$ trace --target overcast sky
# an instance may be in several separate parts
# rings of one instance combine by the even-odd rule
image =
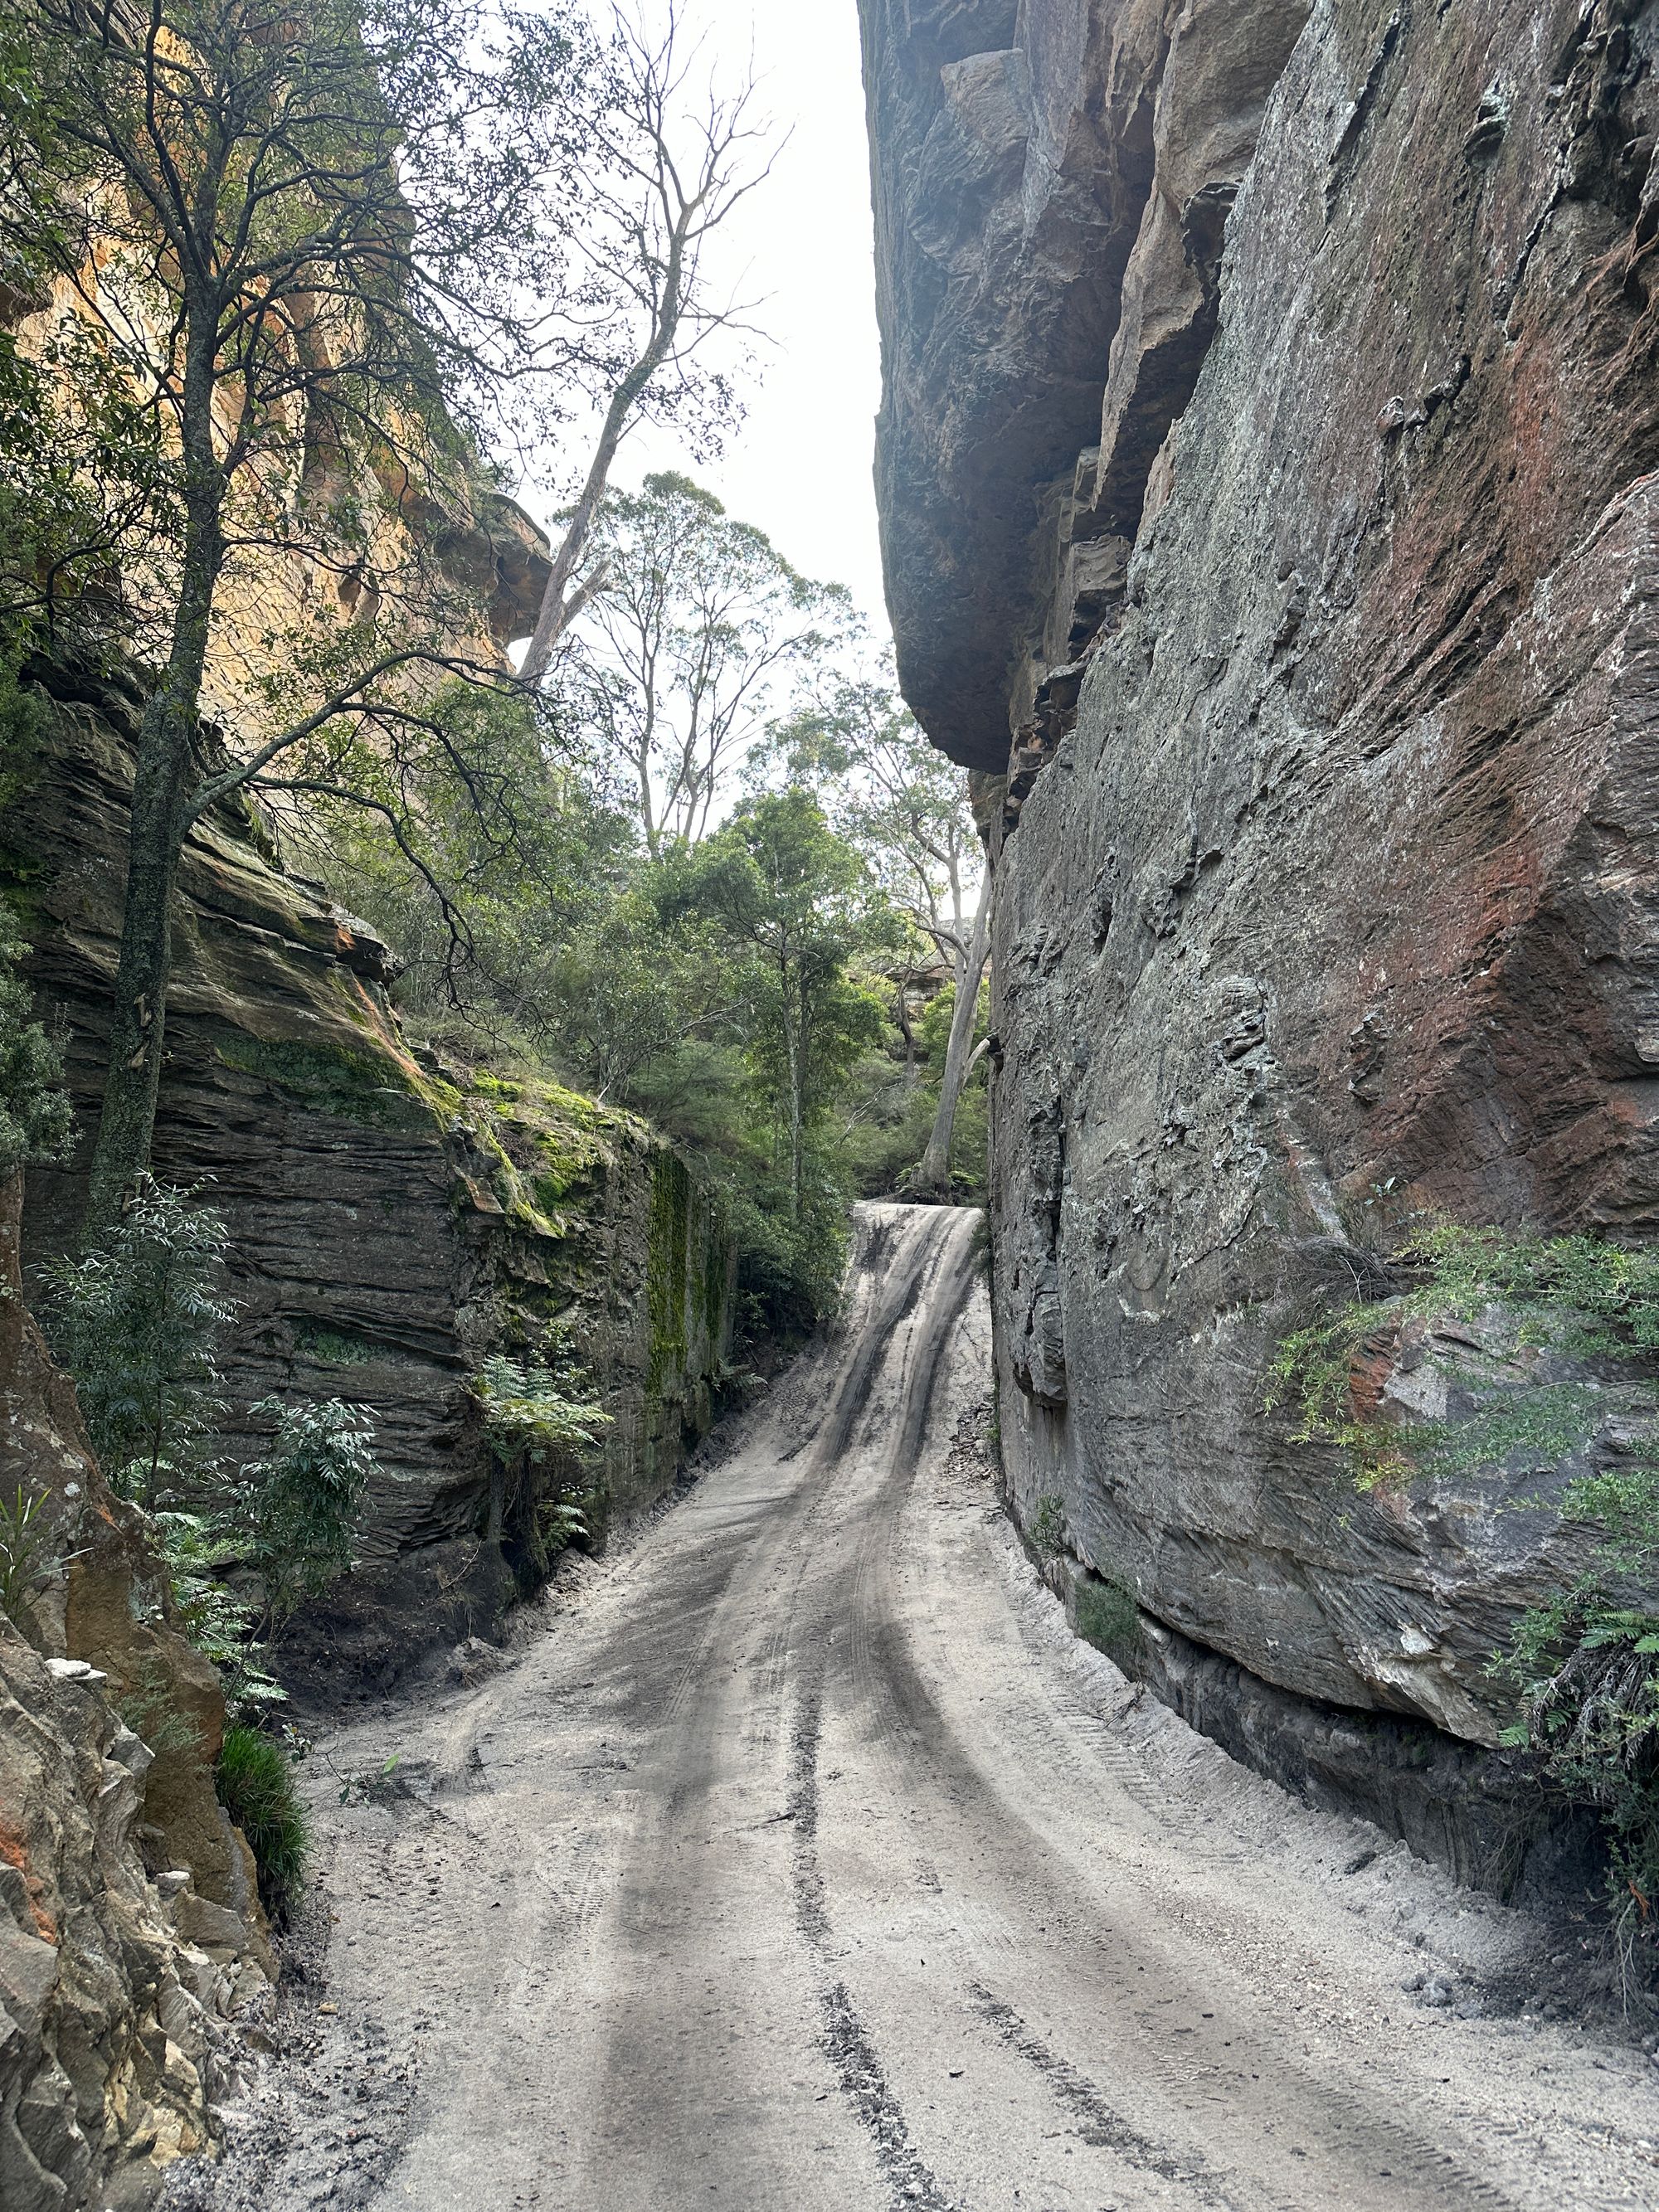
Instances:
[[[759,349],[762,382],[749,390],[748,417],[718,463],[695,471],[737,515],[762,527],[798,568],[821,580],[843,582],[884,631],[872,473],[874,418],[879,398],[878,345],[873,306],[872,233],[856,0],[680,0],[685,28],[703,36],[705,58],[726,83],[740,79],[753,49],[759,107],[789,139],[769,179],[736,216],[728,245],[730,282],[744,298],[766,297],[759,319],[773,343]],[[632,483],[648,468],[687,463],[659,438],[641,434],[626,447],[617,476]]]

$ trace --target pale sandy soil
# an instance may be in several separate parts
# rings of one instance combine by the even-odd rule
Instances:
[[[835,1342],[779,1382],[732,1453],[623,1555],[580,1573],[535,1614],[500,1673],[337,1732],[309,1765],[321,1837],[320,1881],[287,2009],[289,2044],[236,2119],[225,2165],[179,2179],[174,2206],[419,2208],[419,2212],[681,2212],[681,2208],[1110,2212],[1414,2212],[1414,2208],[1510,2207],[1547,2212],[1659,2204],[1659,2069],[1613,2028],[1534,2022],[1507,1993],[1549,1984],[1562,1935],[1471,1894],[1360,1825],[1314,1813],[1227,1759],[1072,1637],[996,1505],[976,1415],[988,1395],[987,1322],[969,1214],[866,1208],[851,1310]],[[398,1756],[390,1802],[339,1805],[334,1772],[371,1771]],[[1428,1972],[1452,1984],[1447,2007],[1401,1985]]]

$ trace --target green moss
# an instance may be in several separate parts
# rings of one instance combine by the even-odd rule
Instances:
[[[390,1054],[373,1055],[332,1046],[259,1039],[237,1033],[220,1043],[217,1054],[222,1064],[256,1077],[288,1093],[313,1110],[366,1127],[409,1131],[443,1112],[447,1086],[422,1079]]]
[[[309,1322],[301,1322],[294,1326],[295,1352],[325,1366],[352,1367],[366,1364],[379,1356],[379,1347],[361,1337]]]
[[[689,1227],[693,1191],[690,1173],[678,1157],[664,1148],[654,1158],[648,1255],[648,1291],[652,1327],[647,1389],[660,1395],[667,1382],[683,1373],[687,1352]]]
[[[1510,1357],[1469,1349],[1456,1363],[1459,1381],[1477,1401],[1468,1417],[1452,1422],[1419,1421],[1404,1429],[1359,1413],[1354,1398],[1357,1364],[1366,1351],[1399,1343],[1406,1329],[1477,1324],[1494,1309],[1504,1316],[1508,1345],[1518,1351],[1547,1348],[1572,1358],[1646,1362],[1659,1346],[1659,1253],[1634,1251],[1590,1237],[1517,1238],[1442,1222],[1414,1235],[1395,1262],[1413,1286],[1383,1300],[1346,1302],[1283,1339],[1276,1350],[1266,1397],[1267,1411],[1287,1405],[1295,1415],[1292,1440],[1338,1446],[1363,1491],[1398,1490],[1423,1477],[1459,1478],[1524,1459],[1528,1467],[1546,1467],[1589,1446],[1601,1426],[1603,1407],[1595,1389],[1579,1382],[1515,1386],[1507,1371]],[[1659,1388],[1644,1380],[1642,1387],[1659,1419]]]
[[[548,1125],[538,1121],[533,1131],[538,1157],[543,1164],[534,1174],[533,1185],[544,1210],[552,1210],[574,1190],[592,1180],[595,1170],[608,1163],[608,1152],[588,1130],[564,1124]]]

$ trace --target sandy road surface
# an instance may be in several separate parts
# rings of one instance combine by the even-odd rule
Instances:
[[[1486,1980],[1528,1971],[1542,1932],[1450,1885],[1364,1828],[1311,1813],[1228,1761],[1073,1638],[996,1511],[969,1410],[988,1394],[988,1348],[970,1213],[864,1208],[849,1316],[836,1342],[782,1382],[738,1449],[624,1559],[599,1569],[499,1675],[445,1702],[358,1727],[328,1748],[346,1771],[400,1754],[411,1793],[386,1806],[321,1807],[331,1907],[326,1998],[284,2097],[289,2140],[274,2149],[272,2087],[203,2203],[419,2208],[419,2212],[676,2212],[696,2207],[1059,2212],[1227,2207],[1247,2212],[1416,2212],[1416,2208],[1659,2206],[1659,2073],[1637,2051],[1574,2029],[1426,2008],[1401,1984],[1425,1966],[1445,1972],[1470,2012]]]

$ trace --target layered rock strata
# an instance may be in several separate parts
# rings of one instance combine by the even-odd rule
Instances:
[[[1273,1347],[1318,1286],[1375,1285],[1375,1261],[1425,1209],[1475,1222],[1652,1232],[1659,1182],[1656,586],[1659,8],[1624,0],[1450,7],[1415,0],[1077,2],[1005,10],[865,3],[888,364],[880,476],[906,689],[934,741],[982,771],[1005,771],[995,933],[994,1243],[1004,1453],[1024,1512],[1052,1499],[1080,1562],[1132,1586],[1153,1621],[1273,1692],[1493,1745],[1509,1710],[1487,1663],[1523,1609],[1572,1581],[1587,1540],[1554,1510],[1578,1462],[1443,1479],[1376,1498],[1262,1408]],[[1001,162],[973,198],[949,184],[941,150],[974,138],[963,86],[1001,84]],[[1086,209],[1055,279],[1055,208]],[[1018,451],[1003,432],[1017,403],[1045,427]]]
[[[223,812],[203,824],[185,852],[155,1168],[163,1181],[201,1188],[228,1219],[240,1319],[228,1347],[231,1458],[254,1456],[263,1442],[246,1410],[266,1396],[361,1401],[374,1414],[381,1470],[362,1519],[362,1565],[295,1636],[290,1662],[322,1688],[386,1683],[429,1646],[491,1627],[526,1565],[511,1524],[490,1541],[490,1467],[466,1386],[491,1352],[533,1352],[560,1322],[596,1378],[611,1423],[603,1446],[609,1510],[625,1515],[662,1493],[708,1425],[732,1322],[734,1255],[716,1209],[670,1149],[641,1122],[552,1085],[507,1085],[410,1048],[387,994],[398,965],[390,950],[311,886],[280,870],[253,817]],[[61,1027],[82,1133],[94,1128],[120,906],[133,697],[62,671],[47,676],[59,693],[33,793],[0,830],[0,869],[38,946],[32,975],[43,1014]],[[27,1224],[34,1255],[66,1249],[75,1236],[84,1186],[76,1168],[33,1176]]]

